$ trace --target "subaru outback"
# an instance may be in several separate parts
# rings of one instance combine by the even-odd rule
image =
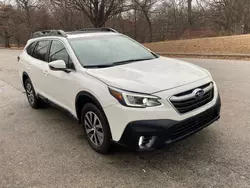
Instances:
[[[84,128],[89,145],[96,151],[102,153],[108,152],[113,142],[137,150],[152,150],[166,146],[199,131],[219,119],[221,103],[218,89],[209,72],[205,69],[184,61],[159,56],[136,41],[110,28],[93,28],[69,32],[58,30],[41,31],[34,33],[32,38],[28,41],[26,46],[18,58],[20,65],[20,78],[25,89],[30,106],[35,109],[39,108],[44,101],[53,103],[72,114]]]

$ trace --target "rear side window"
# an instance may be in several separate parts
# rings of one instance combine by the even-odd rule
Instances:
[[[26,50],[28,54],[32,56],[33,51],[36,45],[36,42],[34,42],[28,46]]]
[[[53,41],[51,47],[49,55],[49,62],[51,62],[57,60],[64,60],[66,64],[66,67],[69,69],[74,69],[74,66],[72,61],[63,43],[59,41]]]
[[[37,42],[37,44],[35,48],[32,56],[37,59],[44,61],[46,61],[46,57],[47,53],[50,43],[50,41],[41,41]]]

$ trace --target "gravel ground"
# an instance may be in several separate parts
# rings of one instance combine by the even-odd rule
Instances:
[[[113,187],[157,187],[190,188],[215,187],[250,188],[250,107],[250,73],[250,62],[244,61],[238,61],[190,59],[185,60],[197,64],[210,70],[219,87],[222,99],[222,116],[219,122],[215,123],[202,131],[163,150],[147,153],[140,153],[118,148],[112,154],[105,156],[95,153],[88,145],[77,122],[65,113],[50,107],[39,110],[34,110],[29,107],[18,77],[18,64],[15,60],[20,51],[0,50],[0,183],[0,187],[21,188],[54,188]]]

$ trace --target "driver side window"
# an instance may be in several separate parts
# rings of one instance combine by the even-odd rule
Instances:
[[[51,47],[49,55],[49,62],[51,62],[57,60],[64,60],[66,64],[66,66],[69,70],[70,69],[76,70],[75,69],[74,65],[63,43],[59,41],[52,41]]]

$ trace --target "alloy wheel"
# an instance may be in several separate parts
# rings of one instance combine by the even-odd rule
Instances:
[[[84,119],[84,124],[86,131],[87,135],[89,139],[94,145],[98,146],[102,145],[102,144],[104,140],[104,133],[102,124],[100,120],[96,114],[94,112],[90,111],[86,113]]]

